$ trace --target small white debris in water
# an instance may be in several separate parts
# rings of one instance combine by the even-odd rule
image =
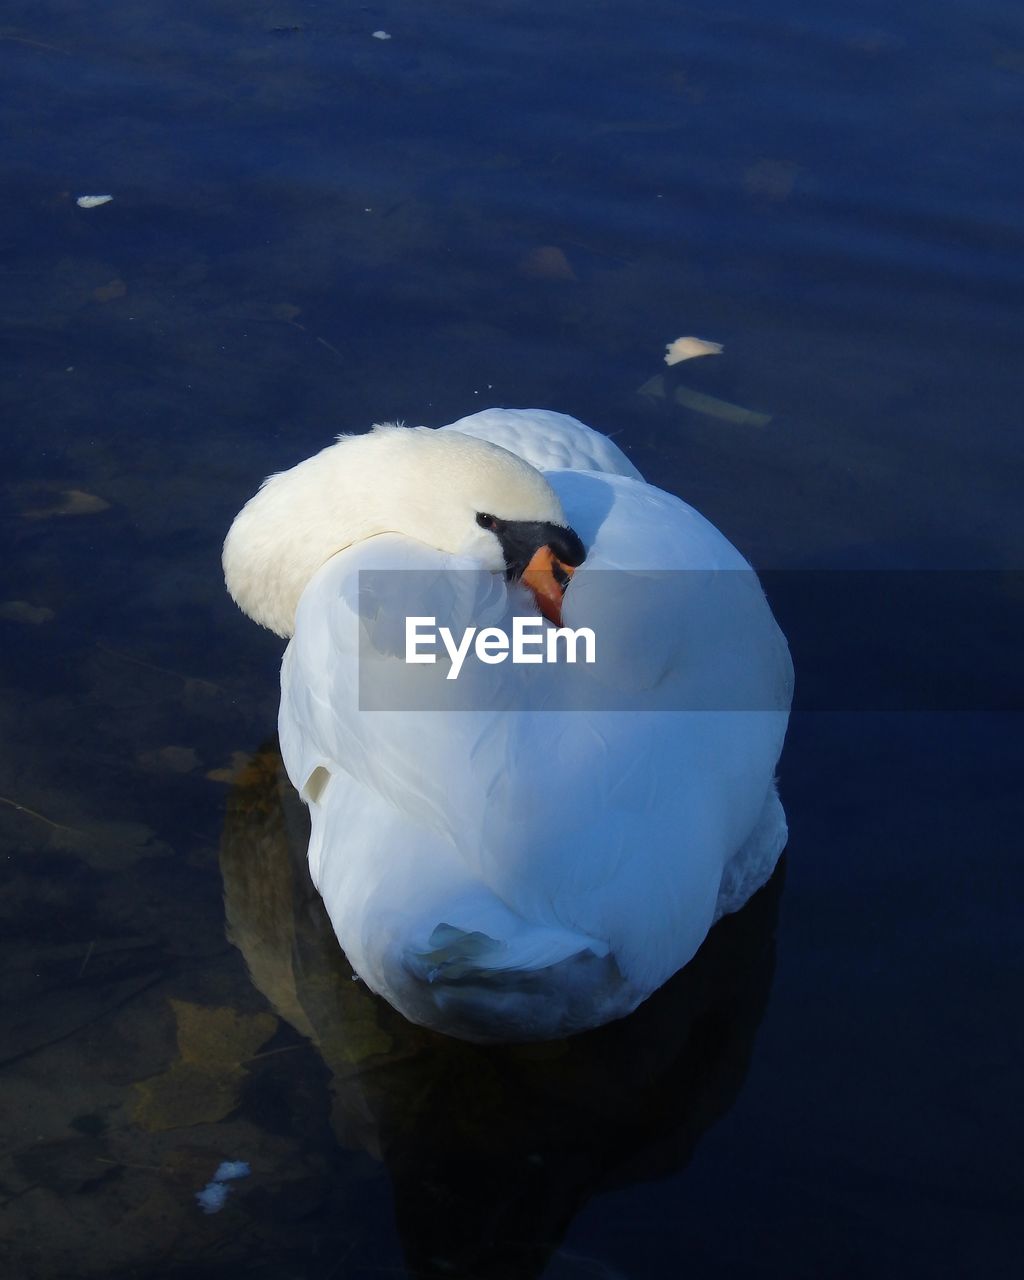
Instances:
[[[203,1212],[209,1215],[216,1213],[222,1210],[225,1204],[229,1189],[227,1185],[216,1182],[211,1182],[201,1191],[196,1193],[196,1199]]]
[[[203,1189],[195,1194],[198,1204],[206,1214],[213,1214],[223,1210],[230,1188],[227,1184],[231,1181],[246,1177],[251,1173],[251,1166],[246,1161],[224,1161],[219,1165],[213,1178]]]
[[[393,37],[385,31],[381,30],[377,30],[372,33],[372,38],[380,40],[389,40]]]
[[[113,201],[113,196],[109,194],[103,194],[101,195],[84,195],[77,198],[76,204],[83,209],[88,209],[100,206]]]
[[[670,366],[683,361],[703,356],[720,354],[724,351],[722,344],[703,340],[692,336],[679,338],[666,345],[665,363]]]

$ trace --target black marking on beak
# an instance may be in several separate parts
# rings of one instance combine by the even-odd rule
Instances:
[[[506,576],[511,580],[519,580],[536,551],[545,546],[549,547],[556,559],[562,564],[575,568],[583,562],[587,553],[580,538],[571,528],[547,522],[503,520],[487,513],[477,513],[478,526],[495,532],[501,546],[506,566]],[[552,571],[564,591],[570,578],[559,565]]]

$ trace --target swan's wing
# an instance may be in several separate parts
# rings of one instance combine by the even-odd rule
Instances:
[[[591,471],[642,479],[641,474],[624,453],[607,437],[568,415],[549,410],[535,409],[527,410],[492,408],[465,417],[442,428],[489,441],[516,454],[541,471],[564,469]]]
[[[516,989],[515,973],[571,965],[573,980],[564,994],[570,1002],[603,975],[581,957],[606,957],[609,944],[578,931],[521,914],[497,895],[479,870],[488,819],[488,780],[504,770],[504,754],[494,757],[501,726],[507,723],[518,674],[479,666],[460,684],[445,680],[450,663],[408,666],[395,645],[406,610],[450,624],[505,622],[511,594],[500,575],[485,573],[392,534],[353,547],[323,567],[306,589],[282,668],[281,748],[290,777],[311,809],[310,870],[349,958],[364,979],[416,1021],[436,1022],[435,1002],[445,999],[444,1027],[473,1036],[474,1010],[459,1014],[459,1001],[472,999],[472,984],[451,989],[430,982],[435,969],[460,979],[469,967],[488,987],[483,1022],[492,1023],[496,1038],[513,1038],[531,1025],[539,1036],[570,1028],[572,1015],[552,1000],[539,1019],[528,992]],[[645,993],[618,980],[616,1015],[629,1011]],[[514,589],[511,596],[525,613],[527,597]],[[473,681],[497,675],[485,690]],[[416,708],[447,705],[444,712]]]
[[[394,651],[395,627],[381,619],[409,611],[409,595],[378,596],[371,628],[359,615],[359,569],[422,573],[412,597],[417,610],[442,612],[451,602],[499,625],[525,606],[493,575],[471,573],[455,595],[443,583],[444,556],[389,534],[339,554],[315,576],[303,597],[282,674],[281,740],[291,778],[315,806],[340,774],[350,812],[391,814],[391,824],[369,818],[359,847],[345,845],[345,816],[331,819],[339,844],[311,844],[313,878],[324,879],[326,859],[352,859],[348,894],[352,927],[365,932],[391,912],[385,933],[404,936],[421,951],[437,926],[452,922],[432,898],[429,913],[412,911],[404,889],[396,916],[381,869],[390,866],[389,832],[396,821],[424,859],[401,883],[432,886],[456,869],[462,905],[482,888],[522,922],[611,948],[625,976],[639,988],[651,991],[692,956],[711,923],[725,867],[752,834],[766,805],[785,729],[791,675],[787,649],[748,565],[720,533],[679,500],[624,477],[552,475],[573,525],[590,529],[589,555],[565,598],[567,624],[594,624],[600,657],[596,669],[505,666],[468,668],[455,684],[445,682],[445,666],[410,668]],[[632,586],[627,608],[606,592],[608,573]],[[365,710],[367,690],[390,697],[391,710]],[[425,710],[441,694],[451,699],[446,711]],[[685,589],[667,591],[664,574],[676,574]],[[361,910],[372,885],[376,910]],[[335,920],[343,945],[354,947]],[[611,658],[602,668],[601,644]]]
[[[774,807],[774,772],[782,747],[793,690],[789,652],[755,575],[738,551],[697,512],[672,496],[623,477],[556,472],[548,476],[589,550],[568,591],[563,612],[567,627],[592,627],[598,641],[595,667],[534,669],[563,686],[557,710],[505,719],[493,743],[481,743],[475,764],[488,784],[490,827],[484,829],[480,872],[497,893],[522,913],[607,939],[627,977],[651,990],[693,956],[713,918],[724,870]],[[757,843],[759,868],[781,852],[784,824],[776,820]],[[487,839],[492,831],[504,833],[500,845]]]

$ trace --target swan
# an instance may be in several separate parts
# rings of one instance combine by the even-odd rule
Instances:
[[[559,1038],[626,1016],[692,958],[717,918],[739,909],[771,876],[788,834],[774,776],[787,728],[793,677],[788,647],[749,564],[718,530],[683,501],[647,483],[615,442],[565,414],[492,408],[437,429],[384,425],[337,442],[265,482],[234,520],[223,546],[227,591],[246,615],[288,640],[282,663],[279,737],[287,774],[310,811],[309,870],[355,974],[412,1022],[470,1041],[505,1042]],[[521,618],[542,633],[590,631],[596,639],[595,661],[528,663],[476,657],[459,671],[442,648],[433,661],[409,662],[409,618],[431,618],[455,635],[490,626],[508,634]]]

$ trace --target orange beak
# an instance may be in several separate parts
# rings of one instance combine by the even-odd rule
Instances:
[[[568,581],[574,572],[573,568],[560,562],[548,546],[543,546],[536,551],[522,576],[521,582],[533,592],[542,615],[559,628],[562,624],[562,601]]]

